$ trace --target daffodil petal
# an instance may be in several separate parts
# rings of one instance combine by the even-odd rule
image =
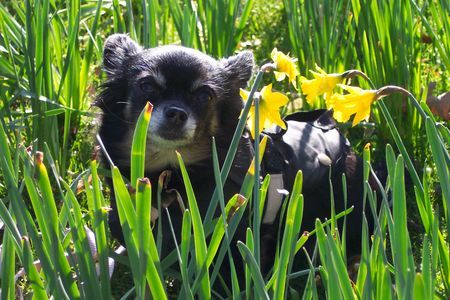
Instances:
[[[264,115],[260,114],[260,116],[258,124],[259,128],[258,129],[258,133],[256,134],[260,134],[263,131],[265,127],[264,126],[266,119],[266,117]]]
[[[296,63],[297,60],[279,51],[275,47],[271,54],[272,59],[276,65],[276,69],[274,72],[275,77],[277,81],[283,81],[287,75],[289,77],[289,81],[293,84],[295,88],[297,88],[295,79],[299,74]]]
[[[285,79],[286,75],[284,72],[282,72],[274,71],[274,74],[277,81],[281,81]]]
[[[354,119],[353,120],[352,126],[355,126],[363,120],[369,121],[368,120],[370,116],[370,107],[367,109],[365,109],[361,111],[358,111],[355,115]]]
[[[319,70],[319,73],[324,74],[328,74],[316,64],[315,63],[315,67],[318,72]]]
[[[270,93],[272,89],[272,83],[269,84],[265,86],[261,89],[261,95],[264,100]]]
[[[280,113],[278,111],[268,112],[269,121],[270,120],[272,124],[275,124],[279,126],[283,129],[286,129],[286,125],[285,123],[280,116]]]
[[[288,97],[283,94],[279,92],[272,92],[272,84],[270,84],[266,86],[261,90],[261,95],[263,99],[263,103],[269,107],[274,107],[278,108],[287,104],[289,101]]]
[[[333,116],[338,122],[343,123],[347,122],[349,119],[351,115],[347,114],[342,111],[338,110],[334,110],[336,111],[333,111]]]
[[[268,99],[268,103],[269,102],[271,107],[276,107],[278,108],[283,106],[287,104],[289,101],[288,97],[283,94],[278,92],[275,92],[271,94],[270,99]]]
[[[271,57],[273,61],[276,61],[276,57],[278,52],[277,48],[274,48],[271,53]]]
[[[247,101],[249,96],[250,92],[247,91],[241,88],[240,90],[240,94],[241,98],[245,101]]]

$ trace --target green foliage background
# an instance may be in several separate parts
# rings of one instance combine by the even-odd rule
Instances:
[[[228,297],[283,298],[302,294],[304,298],[318,298],[315,274],[320,273],[322,280],[322,295],[345,298],[448,298],[450,282],[448,235],[450,202],[449,185],[448,124],[430,112],[426,104],[429,84],[436,81],[434,96],[448,91],[450,86],[450,4],[447,0],[399,1],[365,0],[286,0],[282,1],[238,0],[81,1],[36,0],[32,1],[5,1],[0,4],[0,165],[0,215],[2,232],[1,275],[1,299],[12,299],[24,293],[37,298],[97,298],[145,296],[147,283],[151,285],[150,293],[157,299],[163,294],[185,298],[215,296],[208,283],[215,280],[218,267],[186,259],[187,253],[201,249],[211,259],[219,253],[228,260],[227,247],[216,248],[207,244],[201,230],[214,236],[216,244],[232,234],[229,230],[219,231],[221,219],[203,221],[203,230],[194,207],[195,199],[190,199],[189,212],[185,214],[185,243],[180,245],[180,256],[171,261],[180,263],[181,274],[172,274],[166,260],[159,263],[157,247],[146,248],[142,243],[152,239],[148,230],[127,243],[129,254],[119,269],[122,275],[132,272],[130,286],[118,288],[123,278],[110,283],[107,262],[114,246],[109,237],[106,220],[107,193],[98,179],[97,172],[108,175],[109,170],[97,169],[96,162],[90,162],[96,127],[96,111],[89,107],[104,76],[101,70],[102,46],[106,37],[115,32],[126,32],[146,47],[176,43],[199,49],[216,57],[227,56],[244,49],[252,49],[260,65],[270,58],[270,52],[275,47],[296,57],[302,75],[309,77],[308,71],[317,64],[329,73],[358,68],[369,75],[375,88],[391,84],[401,86],[414,94],[424,111],[417,110],[406,96],[392,96],[374,107],[371,122],[354,128],[343,124],[357,150],[363,154],[362,146],[371,141],[375,163],[386,159],[388,180],[384,190],[394,196],[392,211],[385,203],[377,213],[378,227],[372,237],[363,226],[363,258],[356,278],[351,283],[345,267],[347,260],[341,237],[335,233],[335,218],[344,216],[336,212],[326,226],[318,222],[316,228],[320,261],[312,259],[309,270],[292,270],[292,260],[305,240],[299,232],[301,220],[301,179],[286,206],[286,219],[297,225],[287,228],[279,245],[274,271],[264,279],[258,271],[258,224],[248,230],[248,239],[238,246],[246,263],[246,282],[244,287],[234,282],[227,292]],[[251,194],[253,181],[250,174],[241,191],[257,211],[264,198],[269,178],[257,189],[253,201]],[[144,185],[140,194],[130,195],[125,187],[117,188],[125,204],[139,216],[145,216],[138,200],[148,191]],[[279,82],[275,87],[289,94],[293,102],[288,109],[312,109],[303,103],[301,93]],[[98,257],[94,260],[90,253],[85,225],[91,227],[95,235]],[[183,279],[183,286],[171,294],[166,274]],[[303,290],[294,290],[296,277],[306,276]],[[13,275],[24,266],[26,275],[23,280],[16,282]],[[217,167],[216,181],[219,187],[227,173]],[[74,264],[64,256],[68,251],[77,253],[78,262]],[[234,199],[220,199],[224,215]],[[120,174],[112,169],[116,187],[122,185]],[[45,161],[36,160],[36,150],[45,153]],[[255,79],[255,90],[260,80],[271,81],[270,76]],[[42,270],[35,269],[34,259],[40,259]],[[405,181],[405,165],[413,182]],[[132,223],[133,216],[128,214],[125,219]],[[365,82],[356,82],[365,87],[371,87]],[[366,201],[372,202],[369,192]]]

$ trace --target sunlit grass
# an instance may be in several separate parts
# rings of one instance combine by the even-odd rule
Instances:
[[[103,38],[113,32],[126,32],[147,47],[178,41],[218,57],[233,54],[242,39],[253,1],[149,1],[39,1],[8,1],[0,4],[0,218],[4,230],[1,252],[1,295],[5,300],[18,297],[16,275],[23,267],[24,281],[35,299],[56,298],[110,299],[113,289],[110,279],[110,257],[130,270],[134,284],[122,293],[124,297],[164,299],[169,296],[165,278],[174,277],[182,280],[178,296],[188,299],[218,297],[214,287],[219,280],[219,271],[225,259],[231,267],[231,286],[224,287],[224,297],[264,299],[293,297],[292,283],[303,275],[305,289],[296,292],[306,299],[318,299],[321,290],[328,298],[430,299],[450,297],[450,262],[448,229],[450,225],[449,130],[445,124],[437,123],[424,102],[417,102],[425,86],[422,61],[448,70],[435,77],[444,81],[439,85],[448,88],[450,41],[450,5],[445,1],[370,1],[284,1],[293,55],[298,58],[300,73],[304,75],[317,64],[330,73],[356,68],[366,72],[374,84],[358,81],[370,89],[394,83],[412,91],[411,96],[392,96],[377,103],[372,117],[375,124],[396,146],[378,145],[387,163],[388,177],[386,185],[380,187],[381,195],[373,195],[367,182],[371,167],[370,150],[365,149],[365,198],[375,218],[375,231],[370,233],[365,219],[362,228],[351,228],[362,232],[362,253],[357,275],[353,282],[349,279],[344,235],[336,231],[336,220],[352,213],[352,209],[333,212],[329,220],[318,220],[308,235],[300,231],[302,216],[302,174],[298,174],[293,190],[282,208],[282,229],[277,243],[273,269],[266,276],[259,271],[260,245],[259,228],[270,176],[259,182],[259,164],[254,162],[247,173],[239,193],[229,199],[224,198],[222,188],[230,170],[252,101],[246,103],[224,163],[220,169],[215,147],[212,149],[216,187],[206,216],[200,216],[183,157],[178,156],[189,204],[184,212],[180,244],[169,256],[161,261],[161,232],[150,230],[150,206],[160,206],[161,186],[151,186],[144,177],[145,143],[151,108],[146,106],[136,129],[133,145],[131,178],[124,178],[114,165],[110,170],[128,255],[122,259],[115,254],[107,223],[108,199],[105,195],[105,187],[96,161],[84,162],[85,170],[70,166],[74,130],[80,127],[81,116],[95,117],[88,109],[96,82]],[[412,259],[413,245],[407,226],[409,218],[406,207],[414,200],[417,205],[418,223],[424,233],[419,262]],[[243,270],[237,270],[230,243],[246,210],[251,211],[246,240],[237,244],[245,264]],[[433,187],[422,163],[414,160],[414,147],[428,153],[426,165],[434,169]],[[301,248],[314,234],[317,238],[316,260]],[[293,255],[304,256],[309,268],[298,270],[293,267]],[[259,90],[264,74],[261,70],[254,78],[249,99]],[[267,140],[255,143],[257,161],[262,161]],[[432,37],[431,45],[421,44],[419,37],[425,32]],[[408,198],[406,176],[412,179],[413,200]],[[437,200],[431,199],[432,190],[441,190]],[[380,210],[376,210],[375,196],[381,199]],[[244,282],[238,282],[238,272],[244,273]],[[155,188],[159,199],[150,198]],[[418,135],[427,142],[418,145]],[[130,182],[134,189],[127,188],[126,181]],[[214,215],[218,205],[221,215]],[[87,206],[78,204],[81,197]],[[158,215],[168,214],[161,208]]]

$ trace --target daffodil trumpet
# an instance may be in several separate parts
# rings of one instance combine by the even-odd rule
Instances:
[[[327,73],[317,65],[315,67],[316,71],[310,70],[314,78],[312,79],[308,79],[305,77],[301,77],[301,88],[302,92],[306,97],[307,102],[311,105],[314,105],[319,96],[323,95],[325,99],[332,94],[337,84],[342,83],[344,80],[343,74],[339,73],[335,73],[329,74]]]

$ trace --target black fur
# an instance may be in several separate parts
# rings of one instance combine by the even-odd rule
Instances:
[[[251,52],[243,52],[229,58],[218,61],[195,50],[178,46],[166,46],[150,49],[142,49],[126,35],[118,34],[109,37],[105,43],[104,54],[104,67],[108,77],[94,104],[103,110],[100,125],[99,134],[111,159],[124,176],[129,176],[129,165],[131,136],[138,116],[148,100],[155,106],[150,125],[148,158],[154,157],[159,162],[168,160],[155,170],[151,160],[145,175],[151,180],[153,188],[157,186],[158,177],[163,170],[173,171],[169,187],[177,190],[186,201],[184,185],[174,158],[175,150],[180,151],[187,166],[198,201],[200,211],[205,214],[215,185],[211,157],[211,139],[215,137],[221,162],[224,158],[237,124],[242,107],[242,101],[239,94],[239,88],[245,88],[252,73],[253,65],[253,56]],[[155,121],[155,114],[167,104],[174,105],[189,111],[189,116],[195,119],[197,125],[192,138],[185,140],[174,132],[165,133],[180,138],[180,146],[161,146],[153,137],[165,131],[164,124]],[[109,222],[112,234],[124,245],[124,241],[114,198],[112,194]],[[174,246],[167,219],[163,212],[163,256],[173,250]],[[168,207],[175,228],[181,228],[181,213],[176,203]],[[227,182],[225,188],[225,197],[229,198],[239,191],[239,185],[233,182]],[[148,78],[148,85],[141,89],[141,78]],[[250,155],[242,168],[244,173],[251,160]],[[236,234],[238,240],[244,238],[245,230]],[[195,81],[198,88],[192,91],[192,85]],[[163,76],[165,84],[158,83]],[[204,88],[209,98],[204,96]]]
[[[239,89],[245,87],[253,71],[253,55],[249,52],[243,52],[229,58],[218,61],[198,51],[178,46],[165,46],[144,50],[126,35],[118,34],[109,37],[105,43],[103,64],[107,75],[107,80],[94,104],[103,110],[99,133],[112,160],[125,176],[129,176],[129,165],[131,137],[137,118],[148,100],[155,106],[149,129],[146,174],[155,188],[161,171],[171,170],[173,175],[169,187],[177,190],[186,201],[184,186],[175,157],[175,149],[180,152],[187,166],[201,213],[205,215],[215,185],[211,157],[211,138],[215,138],[218,148],[220,164],[222,163],[236,127],[242,107]],[[349,253],[359,252],[362,211],[362,161],[348,149],[340,163],[333,171],[332,177],[337,212],[343,210],[341,174],[346,173],[349,187],[349,202],[347,206],[355,205],[355,212],[348,222],[353,231],[348,235],[351,245]],[[302,230],[313,230],[315,218],[330,218],[329,182],[328,171],[313,186],[305,187],[305,210]],[[239,178],[243,178],[252,158],[252,149],[243,139],[238,151],[239,163],[231,179],[227,180],[224,190],[226,200],[239,191],[240,185]],[[269,270],[273,260],[278,224],[271,226],[263,225],[262,259],[264,272]],[[112,233],[123,245],[124,241],[113,196],[109,221]],[[163,256],[175,248],[166,218],[163,214]],[[182,214],[175,203],[168,207],[176,230],[181,228]],[[245,239],[246,220],[245,216],[233,242]],[[292,188],[293,177],[286,175],[287,189]],[[241,258],[234,247],[236,261]],[[298,152],[291,155],[301,157]],[[295,174],[296,170],[291,170],[289,174]]]

